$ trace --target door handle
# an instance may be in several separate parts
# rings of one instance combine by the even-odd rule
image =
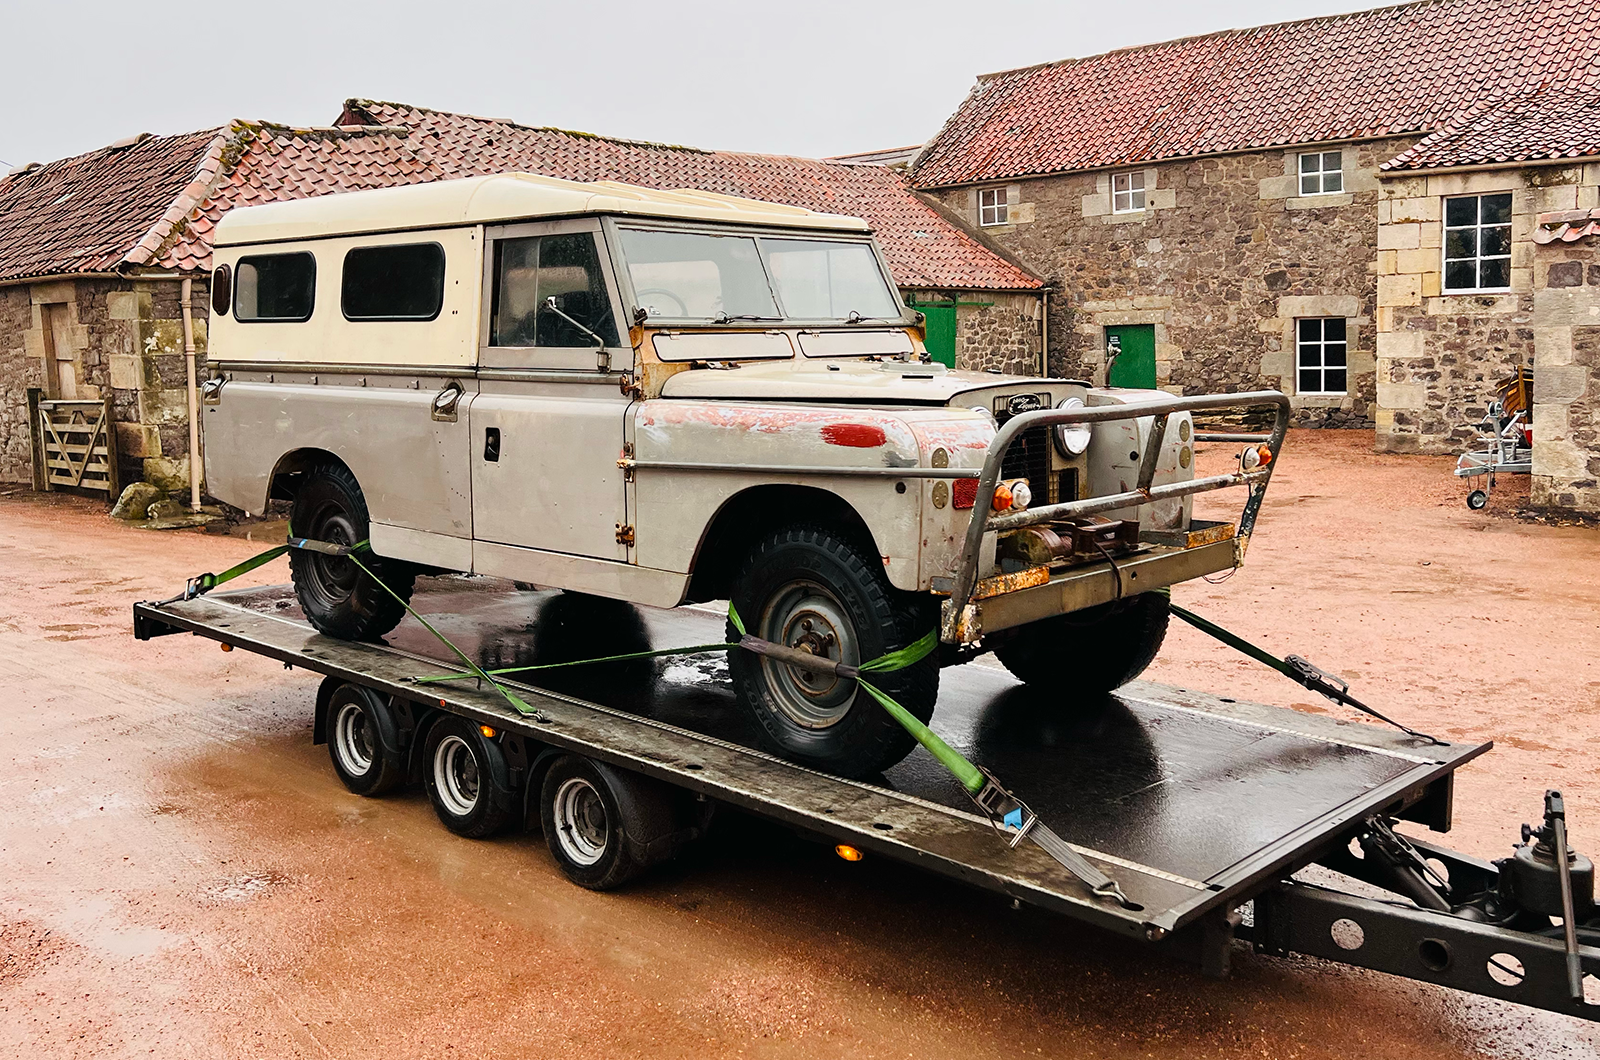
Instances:
[[[500,455],[500,449],[501,437],[499,428],[491,427],[486,429],[483,458],[487,462],[497,462]]]

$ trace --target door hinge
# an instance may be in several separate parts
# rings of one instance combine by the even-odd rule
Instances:
[[[632,443],[625,443],[622,448],[620,457],[617,462],[617,466],[622,470],[625,483],[632,483],[634,479],[635,459],[634,447]]]
[[[631,547],[635,544],[635,529],[633,525],[629,524],[624,524],[620,522],[616,524],[616,541],[620,544]]]

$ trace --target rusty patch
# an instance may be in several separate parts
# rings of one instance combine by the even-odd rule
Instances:
[[[998,575],[980,580],[975,587],[972,599],[979,600],[1045,584],[1049,581],[1049,566],[1037,566],[1012,573]]]
[[[824,442],[833,445],[858,448],[874,448],[886,444],[886,434],[883,428],[872,424],[850,423],[831,423],[821,427],[821,435]]]

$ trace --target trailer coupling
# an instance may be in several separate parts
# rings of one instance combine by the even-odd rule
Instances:
[[[1410,899],[1411,905],[1360,897],[1296,880],[1287,880],[1257,896],[1253,904],[1253,923],[1240,929],[1257,951],[1273,955],[1306,954],[1600,1021],[1600,911],[1594,903],[1594,862],[1569,847],[1562,793],[1547,791],[1543,824],[1538,829],[1525,825],[1511,856],[1489,863],[1395,832],[1386,818],[1371,818],[1346,846],[1337,847],[1317,861],[1324,867]]]

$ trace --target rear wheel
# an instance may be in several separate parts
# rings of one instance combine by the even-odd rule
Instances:
[[[289,553],[292,578],[303,613],[318,632],[345,640],[374,640],[391,631],[406,614],[401,600],[409,600],[414,584],[414,572],[405,564],[383,560],[366,552],[361,562],[401,598],[396,599],[348,558],[294,548]],[[324,464],[310,471],[295,497],[290,530],[295,536],[347,546],[368,540],[370,521],[365,499],[352,473],[341,464]]]
[[[929,602],[895,591],[884,576],[881,563],[852,541],[830,529],[807,527],[778,531],[757,547],[738,579],[732,597],[751,635],[842,663],[857,665],[911,644],[936,623]],[[739,700],[756,723],[764,744],[775,753],[807,765],[854,778],[878,773],[904,758],[914,745],[911,736],[854,681],[798,669],[764,656],[737,650],[730,655],[730,671]],[[938,661],[931,656],[905,669],[873,675],[872,682],[924,723],[932,716],[938,688]],[[738,639],[730,623],[729,639]]]
[[[347,683],[333,693],[327,707],[327,740],[331,762],[336,773],[350,792],[363,796],[377,796],[392,790],[404,781],[404,767],[399,758],[395,724],[387,703],[375,693]]]
[[[425,748],[425,784],[431,802],[441,822],[454,833],[471,838],[485,838],[499,831],[511,817],[514,799],[509,782],[509,770],[499,746],[483,733],[478,725],[460,717],[448,716],[437,721],[429,732]]]
[[[648,868],[671,857],[703,830],[707,814],[696,813],[690,795],[670,785],[574,755],[563,755],[550,762],[539,791],[539,816],[549,849],[564,874],[575,883],[591,890],[610,890],[630,880]]]
[[[1095,693],[1109,692],[1136,678],[1154,660],[1164,640],[1170,616],[1168,593],[1155,591],[1073,613],[1057,616],[1010,631],[994,649],[997,657],[1015,677],[1030,685],[1049,685],[1072,692]]]

